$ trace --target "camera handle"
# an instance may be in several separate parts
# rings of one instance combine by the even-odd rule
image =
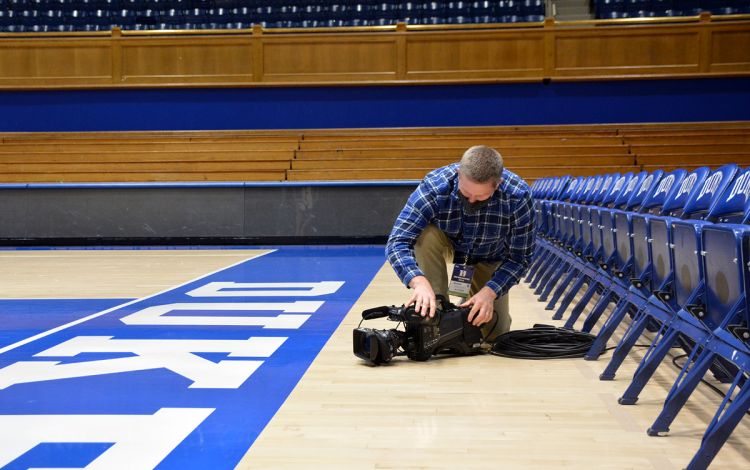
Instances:
[[[365,310],[362,313],[362,320],[368,320],[380,318],[384,318],[388,316],[390,312],[394,307],[383,306],[377,307]]]
[[[440,303],[440,309],[443,310],[447,310],[454,306],[450,301],[449,299],[440,294],[436,294],[436,301]]]

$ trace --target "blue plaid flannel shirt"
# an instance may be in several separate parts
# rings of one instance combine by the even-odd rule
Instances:
[[[424,275],[417,265],[414,253],[414,244],[427,224],[433,224],[446,234],[453,244],[455,262],[473,264],[479,262],[501,262],[487,285],[499,296],[506,294],[511,287],[519,282],[530,264],[535,242],[533,204],[529,185],[515,174],[504,168],[501,184],[486,207],[475,213],[465,213],[458,191],[458,164],[454,163],[430,172],[411,195],[395,222],[386,246],[386,256],[402,282],[406,285],[416,276]]]

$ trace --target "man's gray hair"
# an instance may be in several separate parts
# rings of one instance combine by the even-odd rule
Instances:
[[[493,182],[496,183],[500,181],[503,169],[503,161],[502,157],[498,151],[490,147],[482,145],[472,147],[465,151],[461,159],[459,169],[462,174],[477,183]]]

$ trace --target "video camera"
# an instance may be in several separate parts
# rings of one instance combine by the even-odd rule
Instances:
[[[481,353],[482,334],[480,328],[471,324],[467,319],[470,309],[457,307],[449,302],[443,296],[437,295],[438,305],[434,317],[422,316],[416,312],[413,306],[405,307],[385,306],[369,309],[362,312],[362,320],[358,328],[353,330],[353,348],[355,356],[377,365],[387,363],[395,356],[406,355],[410,360],[425,361],[435,354],[471,355]],[[392,321],[403,323],[405,332],[395,328],[381,330],[361,327],[362,321],[386,317]]]

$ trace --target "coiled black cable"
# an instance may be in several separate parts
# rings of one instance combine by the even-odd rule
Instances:
[[[500,336],[494,341],[490,353],[494,355],[513,358],[532,359],[537,360],[563,358],[573,358],[582,357],[587,353],[596,337],[591,334],[573,330],[546,325],[537,324],[531,329],[511,331]]]

